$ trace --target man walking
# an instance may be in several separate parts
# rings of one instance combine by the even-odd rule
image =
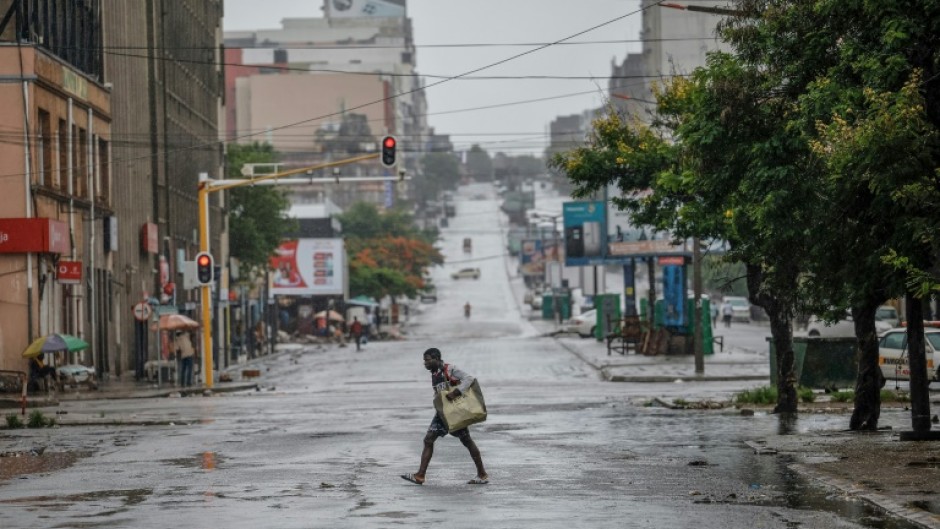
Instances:
[[[350,333],[355,341],[356,345],[357,351],[361,351],[361,341],[363,330],[362,323],[358,319],[358,317],[354,317],[354,320],[350,327]]]
[[[423,356],[424,366],[431,374],[431,382],[435,392],[453,387],[445,396],[449,400],[453,400],[469,389],[475,378],[455,366],[442,362],[441,353],[437,348],[430,348],[425,351]],[[401,475],[403,479],[419,485],[424,485],[426,472],[433,454],[434,445],[437,439],[448,435],[448,430],[442,418],[436,413],[424,438],[424,447],[421,457],[419,469],[416,473]],[[468,450],[476,468],[477,476],[469,481],[468,484],[480,485],[488,483],[488,475],[484,468],[480,451],[470,436],[469,428],[464,428],[450,433],[453,437],[457,437]]]

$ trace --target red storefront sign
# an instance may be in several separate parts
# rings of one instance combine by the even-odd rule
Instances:
[[[680,266],[685,264],[685,256],[662,256],[657,259],[659,265],[664,266],[671,265]]]
[[[159,250],[158,226],[154,223],[148,222],[143,225],[141,229],[141,250],[147,253],[157,254]]]
[[[81,261],[59,261],[56,270],[57,281],[62,284],[81,284],[82,280],[83,268]]]
[[[0,253],[52,253],[65,254],[70,253],[69,227],[66,222],[45,218],[13,218],[11,219],[0,219]]]

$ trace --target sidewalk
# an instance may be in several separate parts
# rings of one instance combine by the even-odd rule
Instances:
[[[608,353],[605,342],[590,338],[581,338],[572,334],[558,333],[555,324],[549,320],[532,320],[532,324],[545,336],[552,336],[563,347],[599,371],[607,381],[640,383],[726,381],[769,381],[770,374],[769,355],[766,345],[763,350],[757,350],[755,346],[765,340],[760,336],[755,336],[753,327],[748,334],[741,330],[741,326],[730,329],[716,329],[716,333],[724,330],[724,351],[704,356],[705,368],[703,374],[696,374],[694,357],[690,355],[666,355],[648,356],[631,353],[624,355],[617,352]]]
[[[174,396],[184,397],[212,393],[226,393],[251,390],[258,388],[264,378],[262,369],[257,379],[243,379],[241,371],[255,369],[264,362],[275,359],[284,354],[300,352],[311,346],[291,343],[275,344],[275,352],[269,355],[259,357],[218,370],[220,374],[226,375],[231,378],[230,382],[216,381],[210,389],[201,384],[186,388],[178,387],[174,381],[164,381],[159,385],[154,381],[117,380],[113,379],[99,384],[98,389],[91,389],[81,386],[47,394],[30,392],[27,396],[28,408],[59,406],[60,402],[70,401],[126,399],[163,398]],[[20,409],[20,399],[11,394],[8,398],[0,398],[0,409]]]

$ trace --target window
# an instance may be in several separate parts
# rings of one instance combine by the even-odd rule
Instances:
[[[58,130],[56,145],[56,149],[59,155],[58,160],[59,164],[53,184],[53,186],[59,189],[63,189],[67,186],[68,178],[68,153],[69,155],[67,125],[65,120],[59,119]]]
[[[106,204],[109,202],[110,190],[110,153],[109,142],[99,137],[97,142],[95,166],[96,168],[95,188],[96,197],[99,201]]]
[[[925,336],[926,340],[935,351],[940,351],[940,333],[926,333]]]
[[[73,168],[73,194],[80,198],[86,198],[90,195],[87,188],[88,178],[88,165],[89,161],[87,155],[88,141],[86,129],[81,128],[77,128],[77,135],[73,137],[73,141],[78,139],[74,146],[75,150],[74,158],[76,162]]]
[[[36,181],[39,185],[44,186],[52,185],[53,151],[51,132],[51,117],[47,111],[39,109],[38,114],[38,131],[36,143],[36,158],[37,162],[36,171]]]
[[[893,349],[903,349],[906,344],[906,332],[893,332],[884,336],[881,347]]]

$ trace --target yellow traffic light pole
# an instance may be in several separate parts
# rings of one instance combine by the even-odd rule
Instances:
[[[273,185],[277,179],[322,169],[326,169],[379,158],[379,153],[365,155],[292,170],[248,179],[222,180],[211,180],[206,173],[201,173],[198,185],[199,221],[199,244],[200,252],[210,252],[209,245],[209,193],[262,183]],[[203,334],[203,369],[206,387],[212,389],[214,382],[214,370],[212,354],[213,338],[213,331],[211,319],[211,289],[209,284],[200,286],[202,311]],[[356,178],[348,180],[361,181],[367,180],[376,181],[391,181],[400,180],[400,177],[377,177],[375,178]],[[307,181],[317,181],[312,178]]]

